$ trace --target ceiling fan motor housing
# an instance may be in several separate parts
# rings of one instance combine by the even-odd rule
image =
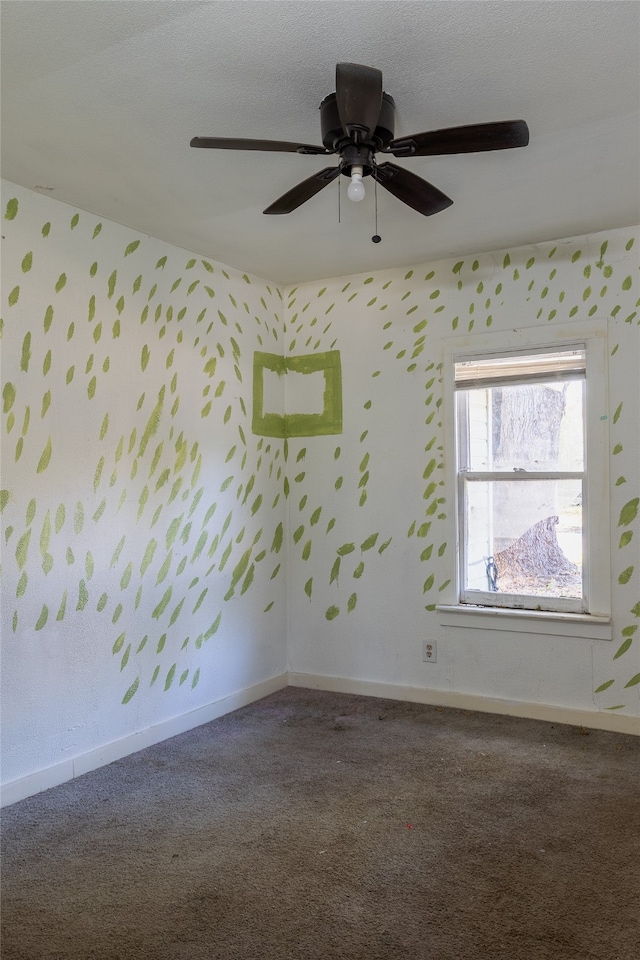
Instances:
[[[320,104],[322,141],[325,148],[341,155],[341,173],[351,176],[351,166],[361,165],[365,176],[371,173],[374,153],[388,144],[394,137],[395,106],[393,98],[387,93],[382,94],[381,108],[376,128],[372,136],[358,144],[346,134],[341,124],[338,111],[336,94],[335,92],[328,95]]]

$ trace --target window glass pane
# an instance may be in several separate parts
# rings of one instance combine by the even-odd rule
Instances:
[[[582,482],[578,480],[478,481],[466,480],[464,485],[465,539],[465,589],[543,597],[582,598]]]
[[[460,464],[464,469],[498,471],[582,471],[584,462],[583,443],[583,380],[505,385],[460,391],[461,404],[467,396],[468,439],[467,462]]]

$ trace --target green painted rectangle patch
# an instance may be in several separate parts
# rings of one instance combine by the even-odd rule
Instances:
[[[256,351],[254,355],[253,382],[253,407],[252,430],[255,435],[281,438],[342,434],[342,394],[340,352],[333,350],[321,353],[287,357]],[[299,413],[283,414],[264,412],[264,373],[266,369],[281,375],[289,371],[305,375],[322,372],[324,378],[323,413]]]

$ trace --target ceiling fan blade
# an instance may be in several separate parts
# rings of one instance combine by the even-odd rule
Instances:
[[[384,188],[400,200],[425,216],[429,216],[437,213],[452,205],[453,201],[431,184],[411,172],[392,163],[388,162],[374,168],[371,175]]]
[[[357,142],[366,141],[374,134],[379,118],[382,101],[382,73],[378,69],[351,63],[338,63],[336,67],[336,99],[339,118],[345,133]]]
[[[398,156],[431,156],[499,150],[526,146],[529,141],[529,131],[526,122],[522,120],[515,120],[462,126],[415,134],[408,137],[397,138],[389,143],[386,151]]]
[[[194,137],[190,142],[190,147],[214,149],[280,152],[285,152],[316,155],[327,155],[332,153],[323,147],[311,145],[280,141],[228,138],[202,137]]]
[[[326,168],[298,184],[275,201],[262,212],[265,214],[286,214],[291,212],[318,193],[340,174],[340,166],[333,168]]]

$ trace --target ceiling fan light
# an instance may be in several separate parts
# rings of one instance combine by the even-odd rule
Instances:
[[[352,201],[357,202],[363,199],[365,195],[365,189],[362,180],[363,170],[362,166],[353,166],[351,173],[351,179],[347,191],[348,198]]]

